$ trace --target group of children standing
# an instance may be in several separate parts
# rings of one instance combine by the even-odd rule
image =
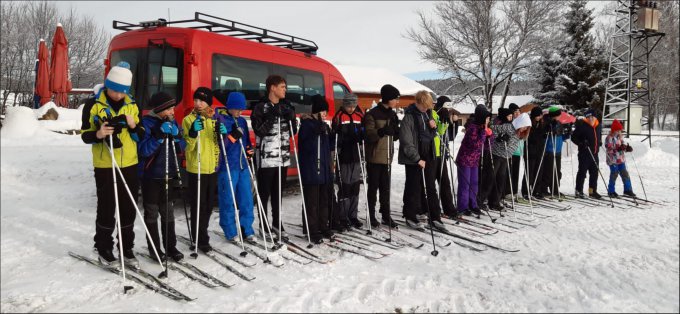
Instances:
[[[544,113],[539,107],[521,115],[516,104],[500,109],[494,121],[485,106],[479,105],[465,126],[465,134],[454,162],[449,143],[455,138],[458,127],[458,112],[444,105],[451,101],[443,96],[434,101],[429,92],[419,91],[400,122],[394,109],[399,103],[400,91],[388,84],[381,88],[381,102],[364,114],[359,108],[356,94],[345,94],[330,124],[326,124],[329,108],[324,96],[318,95],[311,97],[311,113],[300,114],[299,132],[294,107],[285,99],[286,80],[275,74],[266,79],[266,96],[254,106],[251,117],[256,144],[251,143],[248,125],[240,113],[246,109],[246,97],[240,92],[230,92],[222,107],[213,108],[213,92],[207,87],[198,87],[193,94],[194,108],[178,125],[174,117],[175,99],[167,93],[159,92],[151,96],[147,104],[148,113],[141,118],[136,103],[129,94],[132,76],[128,63],[122,62],[111,69],[104,84],[86,104],[83,114],[82,140],[91,145],[97,194],[95,246],[102,263],[114,263],[112,232],[119,228],[119,248],[127,262],[135,263],[133,230],[139,182],[141,186],[148,248],[153,257],[157,248],[160,258],[182,259],[183,255],[176,247],[174,211],[167,207],[172,193],[167,186],[170,180],[181,180],[180,165],[185,159],[191,207],[190,230],[193,243],[204,253],[212,251],[208,229],[213,204],[217,201],[220,211],[219,223],[228,241],[254,241],[254,207],[261,206],[265,228],[282,237],[285,233],[281,218],[281,190],[291,164],[291,141],[295,146],[294,135],[298,134],[299,154],[296,158],[303,198],[303,229],[314,243],[320,243],[334,233],[364,227],[357,214],[362,182],[367,203],[368,221],[374,228],[382,224],[395,227],[390,208],[391,166],[397,152],[398,164],[404,165],[406,178],[402,214],[409,227],[422,230],[424,217],[436,228],[446,230],[440,217],[474,213],[479,215],[484,207],[502,210],[502,199],[517,192],[520,157],[524,154],[526,171],[521,189],[522,194],[540,198],[546,193],[559,191],[562,143],[570,137],[579,147],[579,167],[575,192],[580,196],[586,172],[590,173],[589,195],[597,198],[597,158],[601,127],[590,110],[571,133],[571,126],[560,123],[560,109],[551,107]],[[625,166],[625,152],[633,151],[621,138],[621,124],[614,120],[612,131],[604,141],[611,173],[608,194],[615,197],[614,182],[620,173],[624,182],[624,194],[634,196]],[[454,163],[458,174],[457,209],[449,178]],[[267,222],[267,203],[272,206],[272,221]],[[379,195],[381,222],[375,215]],[[399,151],[395,152],[394,141],[400,141]],[[116,209],[121,219],[116,226]],[[257,184],[254,196],[252,183]]]

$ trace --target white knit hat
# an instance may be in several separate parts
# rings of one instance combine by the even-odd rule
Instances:
[[[519,129],[523,127],[531,126],[531,120],[528,114],[526,113],[522,113],[521,115],[516,118],[512,121],[512,124],[515,130]]]
[[[127,62],[121,61],[115,66],[111,68],[106,78],[104,85],[106,88],[118,92],[129,93],[130,88],[132,81],[132,73],[129,68],[131,68]]]

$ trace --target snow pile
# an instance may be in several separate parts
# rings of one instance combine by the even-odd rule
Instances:
[[[495,251],[473,252],[458,246],[438,247],[439,257],[432,257],[430,243],[420,249],[405,248],[397,251],[375,248],[392,254],[377,261],[352,255],[332,253],[320,246],[311,250],[335,259],[333,263],[301,265],[289,262],[281,268],[261,264],[243,270],[258,278],[250,282],[239,280],[225,269],[202,255],[197,260],[189,259],[187,245],[177,245],[189,261],[221,279],[237,285],[230,289],[204,287],[172,271],[167,282],[177,289],[197,299],[191,302],[176,302],[138,286],[129,294],[123,295],[120,278],[68,256],[67,250],[94,257],[92,248],[97,200],[91,162],[90,146],[82,143],[79,137],[44,131],[55,136],[46,142],[37,136],[23,138],[19,141],[1,141],[0,198],[1,312],[377,312],[679,312],[679,236],[677,139],[653,137],[652,148],[635,138],[631,140],[649,198],[665,203],[645,208],[574,205],[568,212],[536,207],[537,212],[552,215],[551,219],[536,219],[537,227],[522,227],[512,233],[501,232],[479,238],[500,246],[520,249],[519,253],[503,253]],[[575,150],[572,144],[562,155],[562,192],[573,193],[573,176],[577,167]],[[404,192],[404,167],[395,163],[392,168],[391,209],[400,213]],[[282,213],[285,222],[300,223],[300,194],[284,196]],[[144,251],[146,243],[139,215],[135,223],[135,250]],[[178,202],[175,211],[177,233],[187,236],[182,204]],[[211,245],[224,250],[236,249],[211,233]],[[140,257],[142,267],[152,273],[159,273],[159,267]],[[209,229],[220,230],[217,213],[213,213]],[[631,170],[635,191],[642,196],[639,181]],[[365,215],[362,192],[359,208],[359,217]],[[20,117],[30,116],[34,120],[33,112],[20,112]],[[603,162],[599,165],[606,177],[609,173]],[[459,148],[462,137],[459,133],[454,146]],[[599,190],[604,191],[602,180],[598,179]],[[292,237],[293,242],[302,243],[300,239]]]
[[[0,132],[2,139],[17,139],[28,138],[33,136],[42,129],[35,116],[33,109],[22,106],[16,107],[8,107],[6,117],[2,128]]]
[[[70,145],[83,145],[80,136],[71,136],[66,138],[55,132],[66,132],[74,130],[80,130],[82,106],[77,109],[55,108],[59,114],[58,120],[37,120],[40,117],[55,105],[51,102],[38,109],[33,109],[22,106],[8,107],[6,117],[3,122],[3,126],[0,130],[0,134],[3,144],[12,145],[28,146],[35,145],[45,145],[56,141],[63,144],[67,143]]]
[[[84,105],[82,105],[77,109],[71,109],[57,106],[54,102],[48,102],[39,108],[34,110],[36,118],[41,118],[50,109],[55,109],[59,115],[57,120],[41,120],[39,121],[42,127],[51,131],[62,132],[66,132],[74,130],[80,130],[81,127],[82,111]]]

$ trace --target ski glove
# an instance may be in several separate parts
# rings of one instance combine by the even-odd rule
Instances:
[[[487,137],[491,137],[489,136],[493,135],[493,131],[489,128],[485,128],[485,132]]]
[[[104,118],[103,121],[104,122],[108,121],[109,126],[114,127],[114,134],[119,134],[122,130],[123,127],[127,126],[127,123],[125,115],[121,115],[108,119]]]
[[[395,135],[395,131],[394,128],[388,125],[382,128],[377,130],[377,132],[380,137],[389,136],[393,136]]]
[[[173,137],[178,135],[179,131],[179,130],[177,127],[177,126],[170,122],[166,121],[167,122],[163,122],[160,127],[162,133],[169,135],[172,135]]]
[[[633,148],[628,144],[626,144],[625,147],[625,152],[632,152],[633,150]]]
[[[497,142],[507,142],[510,138],[511,137],[507,134],[504,134],[497,136],[496,139]]]
[[[315,131],[317,135],[319,135],[328,134],[328,130],[327,132],[328,127],[325,122],[321,122],[315,127]]]
[[[243,133],[240,128],[236,127],[236,125],[235,124],[231,132],[229,133],[228,138],[232,143],[234,143],[238,141],[243,135]],[[224,131],[226,134],[226,127]],[[223,124],[222,127],[224,127]]]
[[[195,138],[198,136],[198,132],[204,129],[204,124],[202,120],[203,119],[198,118],[192,123],[191,128],[189,134],[190,137]]]
[[[223,135],[226,135],[228,133],[227,130],[226,126],[222,123],[220,121],[216,121],[216,128],[217,128],[219,133]]]
[[[250,146],[246,147],[245,150],[247,159],[252,159],[252,157],[254,154],[254,149]]]
[[[294,121],[295,119],[295,113],[293,109],[287,108],[283,107],[285,108],[282,108],[281,116],[282,118],[290,121]]]

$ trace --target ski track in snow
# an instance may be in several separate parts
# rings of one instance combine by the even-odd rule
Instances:
[[[305,266],[289,262],[280,269],[259,263],[253,268],[235,267],[258,278],[246,283],[203,255],[196,261],[189,258],[187,245],[177,244],[189,261],[227,282],[237,284],[233,287],[209,289],[171,271],[169,282],[177,289],[198,300],[191,302],[176,302],[138,286],[128,295],[123,295],[120,278],[67,256],[68,250],[92,256],[96,201],[90,149],[78,136],[59,135],[48,139],[3,139],[1,154],[1,194],[2,312],[84,311],[125,312],[135,311],[240,312],[395,312],[679,312],[678,264],[679,258],[678,167],[677,140],[656,137],[652,151],[643,143],[633,142],[649,199],[669,201],[662,206],[653,205],[647,209],[575,205],[569,211],[559,211],[543,208],[536,211],[556,216],[549,219],[538,219],[539,226],[522,228],[511,234],[500,232],[480,239],[504,247],[521,249],[520,253],[504,253],[492,250],[473,252],[456,245],[439,249],[439,257],[430,256],[431,245],[417,250],[405,248],[375,262],[347,253],[332,253],[326,248],[313,248],[336,260],[328,265],[313,263]],[[403,184],[403,167],[395,163],[393,168],[392,210],[401,211]],[[284,198],[284,217],[287,222],[300,222],[299,193]],[[569,156],[563,155],[562,192],[573,193]],[[141,220],[136,218],[136,251],[146,246]],[[181,203],[176,206],[177,233],[187,235]],[[230,252],[238,250],[211,232],[211,244]],[[633,163],[629,158],[628,165],[636,192],[643,195]],[[160,267],[139,256],[142,267],[154,275],[160,271]],[[210,224],[211,230],[220,230],[217,213],[213,213]],[[364,215],[362,191],[359,216]],[[608,181],[608,168],[600,166]],[[600,192],[605,191],[599,178]]]

